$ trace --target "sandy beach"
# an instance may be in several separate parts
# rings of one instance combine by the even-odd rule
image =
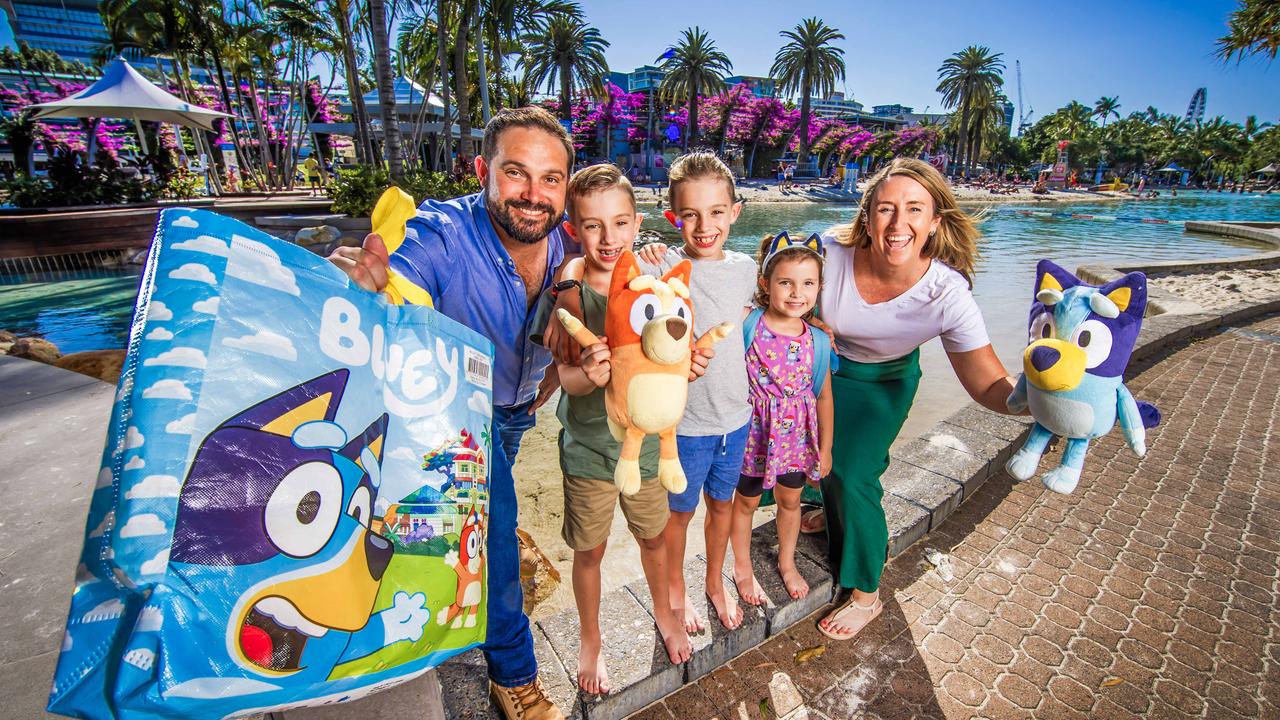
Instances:
[[[1064,191],[1052,191],[1047,194],[1032,194],[1028,188],[1022,188],[1011,194],[993,194],[988,189],[952,186],[952,190],[961,204],[1005,204],[1066,203],[1135,200],[1132,196],[1123,193],[1095,192],[1086,190]],[[851,194],[821,185],[805,186],[784,193],[777,188],[776,182],[765,180],[754,179],[739,182],[737,187],[739,198],[749,203],[856,203],[861,201],[861,194]],[[661,188],[651,185],[640,185],[635,188],[638,202],[645,205],[661,202],[665,206],[668,202],[666,187]]]
[[[1150,284],[1196,304],[1207,310],[1217,310],[1244,302],[1258,302],[1275,299],[1280,293],[1280,268],[1260,269],[1242,268],[1209,272],[1178,272],[1148,278]]]

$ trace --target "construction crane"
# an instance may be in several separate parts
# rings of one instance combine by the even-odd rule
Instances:
[[[1015,60],[1019,115],[1018,135],[1020,136],[1028,125],[1031,117],[1034,112],[1034,108],[1027,108],[1023,103],[1022,74],[1020,60]]]

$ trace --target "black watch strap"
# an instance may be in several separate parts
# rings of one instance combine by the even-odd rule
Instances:
[[[579,280],[571,279],[565,279],[555,284],[552,288],[552,298],[556,297],[561,292],[573,288],[581,288],[581,283]]]

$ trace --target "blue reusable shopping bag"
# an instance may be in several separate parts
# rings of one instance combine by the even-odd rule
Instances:
[[[491,342],[429,307],[394,305],[351,284],[341,271],[303,249],[210,211],[164,210],[141,283],[125,364],[114,405],[49,705],[51,712],[89,718],[224,718],[351,700],[408,679],[483,641],[486,626],[484,547],[491,412]]]

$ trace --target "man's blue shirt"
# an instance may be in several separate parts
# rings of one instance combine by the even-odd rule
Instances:
[[[418,208],[417,215],[407,223],[405,241],[390,258],[391,268],[430,293],[437,310],[488,337],[495,345],[493,400],[496,406],[513,407],[532,400],[552,355],[545,349],[529,341],[527,326],[534,313],[527,303],[525,285],[491,223],[482,192],[449,200],[427,200]],[[539,293],[549,287],[566,250],[563,232],[558,226],[548,237],[546,273]]]

